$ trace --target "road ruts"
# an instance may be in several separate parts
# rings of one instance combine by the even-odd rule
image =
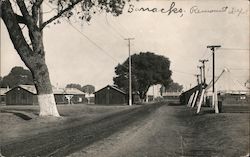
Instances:
[[[3,145],[1,147],[1,154],[7,157],[12,156],[23,156],[27,157],[42,156],[48,156],[59,157],[68,155],[89,145],[96,141],[100,140],[118,131],[127,125],[143,118],[147,116],[154,111],[159,107],[163,105],[162,103],[147,105],[129,110],[124,111],[107,116],[101,119],[88,124],[79,124],[73,127],[57,131],[52,131],[45,133],[39,134],[35,137],[31,137]]]

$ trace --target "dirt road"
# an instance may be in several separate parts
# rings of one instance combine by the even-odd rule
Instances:
[[[136,122],[117,133],[82,150],[70,155],[70,157],[76,157],[80,156],[89,157],[160,157],[172,156],[177,157],[183,156],[194,157],[194,156],[198,157],[202,156],[206,157],[219,156],[235,157],[246,156],[249,152],[249,114],[245,113],[225,113],[217,114],[211,113],[212,109],[204,109],[203,113],[199,115],[194,114],[194,110],[189,109],[184,106],[172,106],[164,105],[159,108],[153,113],[145,119]]]
[[[61,157],[77,151],[82,148],[97,141],[109,136],[110,135],[133,122],[144,118],[152,112],[163,104],[157,104],[155,105],[149,105],[141,107],[123,111],[106,116],[100,119],[98,119],[90,123],[86,123],[82,124],[80,119],[79,121],[69,128],[66,128],[59,130],[58,129],[43,133],[38,134],[34,136],[22,138],[15,141],[4,143],[1,144],[1,151],[2,155],[7,156],[57,156]]]
[[[81,124],[80,122],[76,125],[70,128],[52,131],[14,142],[5,144],[1,146],[2,154],[6,156],[65,156],[76,157],[80,156],[93,157],[154,157],[177,156],[242,156],[249,153],[249,114],[224,113],[216,115],[208,112],[204,112],[200,115],[195,115],[193,110],[189,109],[184,106],[169,106],[166,104],[154,104],[128,110],[113,114],[88,124]]]

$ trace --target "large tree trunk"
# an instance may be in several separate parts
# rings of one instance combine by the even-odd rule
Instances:
[[[40,107],[40,116],[59,116],[56,105],[55,100],[52,89],[52,86],[50,81],[48,69],[46,65],[45,60],[42,58],[36,57],[36,60],[34,60],[34,64],[35,66],[30,69],[32,72],[34,80],[34,83],[36,87],[38,96],[38,103]]]
[[[40,107],[40,116],[59,116],[56,105],[53,93],[48,70],[47,66],[45,62],[45,56],[42,39],[42,34],[40,30],[35,27],[32,30],[32,27],[28,27],[32,45],[33,49],[28,45],[25,39],[21,29],[18,23],[18,19],[13,10],[9,1],[10,0],[2,1],[1,8],[2,11],[1,16],[6,26],[10,36],[12,42],[15,48],[22,60],[32,73],[38,97],[38,103]],[[23,21],[26,22],[28,21]]]

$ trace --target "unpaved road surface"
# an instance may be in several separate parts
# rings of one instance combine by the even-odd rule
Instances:
[[[209,109],[205,112],[199,115],[194,114],[194,110],[189,109],[185,106],[171,106],[161,103],[158,104],[148,105],[114,114],[88,124],[82,124],[80,123],[73,127],[61,130],[52,131],[34,136],[14,142],[2,145],[2,154],[6,156],[54,156],[85,157],[146,157],[185,156],[202,156],[206,157],[219,156],[227,156],[231,157],[248,155],[249,151],[249,113],[229,113],[215,114],[211,113]]]
[[[160,157],[164,157],[168,156],[173,157],[178,157],[182,156],[189,157],[235,157],[246,156],[249,152],[249,113],[228,113],[214,114],[211,109],[203,109],[202,114],[196,116],[195,111],[185,106],[172,106],[164,105],[160,107],[153,113],[144,119],[136,122],[117,133],[114,134],[104,140],[98,142],[70,155],[70,157],[84,156],[85,157]]]
[[[107,137],[115,132],[137,120],[145,118],[147,116],[156,109],[163,104],[157,104],[155,105],[146,105],[142,107],[132,109],[123,111],[109,115],[97,120],[90,123],[84,123],[82,124],[80,120],[73,126],[59,130],[58,129],[43,133],[38,134],[34,136],[28,137],[23,138],[16,141],[7,142],[1,144],[1,151],[2,155],[7,156],[59,156],[57,157],[65,156],[74,152],[86,146],[104,138]]]

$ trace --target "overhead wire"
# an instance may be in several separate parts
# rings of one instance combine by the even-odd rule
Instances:
[[[117,19],[115,22],[112,18],[108,18],[112,21],[114,22],[111,22],[115,25],[116,25],[117,28],[121,28],[123,30],[119,30],[124,33],[124,31],[126,35],[127,33],[127,36],[133,37],[132,36],[131,32],[126,29],[126,27],[125,27],[121,24],[120,23]]]
[[[68,23],[72,28],[85,38],[97,48],[102,51],[99,52],[102,52],[108,56],[116,62],[119,63],[119,61],[111,55],[105,50],[94,41],[89,37],[81,31],[71,23],[70,22],[69,20],[65,20],[63,17],[62,19]],[[52,8],[49,4],[45,3],[48,7]]]
[[[180,70],[172,69],[171,70],[171,71],[184,74],[189,75],[195,75],[195,74],[181,71]]]
[[[121,37],[123,39],[125,39],[125,36],[124,36],[120,33],[117,31],[118,30],[114,28],[109,22],[107,17],[107,13],[106,12],[105,18],[107,25],[109,25],[112,29],[112,30],[118,34],[120,38]]]

